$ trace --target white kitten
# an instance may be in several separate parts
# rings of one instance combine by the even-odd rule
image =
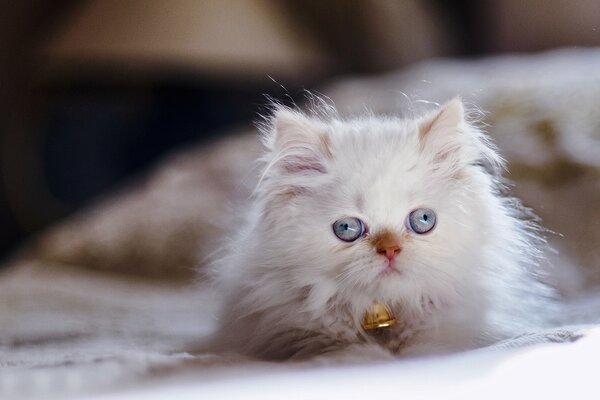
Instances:
[[[229,243],[213,269],[220,289],[227,298],[215,339],[219,348],[267,359],[302,358],[330,352],[365,354],[426,354],[472,348],[519,332],[537,321],[551,291],[531,276],[541,257],[537,246],[544,241],[536,236],[534,227],[522,219],[524,212],[517,201],[502,196],[503,187],[498,181],[503,162],[485,135],[465,120],[462,102],[456,98],[429,115],[415,120],[373,117],[345,120],[336,117],[308,116],[280,106],[263,131],[267,151],[264,169],[246,226],[236,239]],[[376,303],[387,305],[398,322],[378,335],[369,334],[361,326],[364,314]]]

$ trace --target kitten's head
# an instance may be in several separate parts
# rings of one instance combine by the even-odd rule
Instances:
[[[414,120],[374,117],[350,120],[309,117],[283,107],[277,110],[264,137],[269,151],[265,159],[267,165],[257,192],[262,214],[252,237],[258,244],[253,263],[260,269],[261,285],[273,285],[274,294],[302,289],[305,294],[305,311],[315,310],[339,301],[349,304],[359,312],[376,301],[412,307],[443,304],[463,295],[497,247],[507,245],[503,237],[513,224],[496,192],[494,175],[501,167],[501,160],[482,133],[465,121],[463,103],[456,98],[430,114]]]

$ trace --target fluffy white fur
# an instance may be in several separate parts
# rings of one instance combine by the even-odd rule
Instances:
[[[551,292],[534,277],[540,258],[539,239],[517,201],[501,195],[504,189],[499,180],[503,162],[485,134],[466,121],[462,102],[456,98],[430,114],[414,119],[367,117],[346,120],[335,116],[310,116],[279,106],[264,128],[265,155],[262,176],[244,229],[227,245],[214,266],[215,279],[226,299],[214,343],[222,349],[267,359],[303,358],[325,353],[382,355],[428,354],[471,348],[520,332],[538,320]],[[369,244],[369,236],[387,230],[402,237],[402,251],[396,258],[398,273],[381,275],[387,261]],[[367,334],[360,326],[364,314],[378,300],[391,308],[399,322],[382,335]],[[341,242],[333,233],[331,223],[348,215],[366,221],[370,234],[351,243]],[[405,225],[408,213],[418,207],[429,207],[437,213],[437,226],[424,236],[413,233]]]

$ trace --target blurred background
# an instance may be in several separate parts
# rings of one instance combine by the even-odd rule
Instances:
[[[367,76],[397,70],[419,61],[441,57],[477,58],[493,54],[535,52],[561,47],[600,46],[600,2],[593,0],[397,0],[86,0],[43,0],[13,1],[0,1],[0,258],[7,259],[23,240],[146,174],[149,167],[174,150],[213,141],[240,127],[248,126],[265,107],[267,94],[284,102],[301,101],[304,89],[317,89],[325,83],[343,76]]]

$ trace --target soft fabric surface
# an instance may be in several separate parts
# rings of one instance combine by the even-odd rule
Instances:
[[[555,281],[570,304],[556,319],[556,329],[528,333],[485,349],[437,358],[360,365],[324,366],[321,362],[274,364],[190,353],[214,327],[216,308],[213,292],[202,282],[201,266],[231,221],[233,207],[244,202],[255,183],[253,160],[259,153],[260,145],[255,134],[232,135],[209,147],[191,149],[166,159],[147,178],[49,230],[0,273],[0,398],[24,397],[177,398],[208,396],[223,398],[255,397],[268,398],[362,398],[378,393],[394,398],[507,398],[511,397],[562,398],[595,392],[594,366],[600,350],[600,334],[594,323],[600,322],[600,298],[595,292],[600,282],[600,207],[600,112],[600,50],[584,50],[467,62],[433,61],[396,74],[376,78],[342,81],[324,90],[344,113],[362,112],[367,105],[374,113],[418,112],[425,104],[416,100],[442,101],[458,93],[489,112],[489,129],[508,159],[512,178],[516,180],[516,193],[544,217],[546,225],[565,236],[549,234],[559,253],[551,254],[556,268]]]
[[[565,398],[592,399],[597,397],[597,376],[594,360],[589,356],[600,352],[600,330],[588,331],[588,336],[576,343],[567,345],[547,345],[519,350],[496,352],[480,351],[428,360],[400,360],[388,363],[364,366],[348,366],[292,369],[290,368],[256,367],[253,374],[245,375],[229,373],[217,380],[200,380],[192,374],[156,384],[139,391],[133,390],[124,393],[92,397],[99,399],[157,399],[174,398],[181,399],[204,398],[235,399],[240,397],[254,399],[331,399],[335,398],[358,399],[377,397],[395,399],[455,399],[459,400],[476,399],[558,399]]]

